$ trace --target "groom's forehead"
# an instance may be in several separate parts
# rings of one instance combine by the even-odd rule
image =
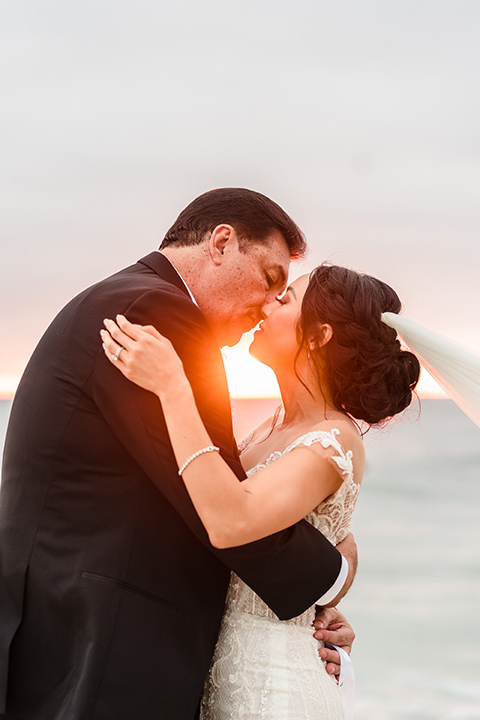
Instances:
[[[265,265],[278,268],[286,280],[287,278],[291,259],[289,247],[281,234],[275,234],[273,237],[269,238],[267,242],[257,246],[257,251],[260,255],[262,260]]]

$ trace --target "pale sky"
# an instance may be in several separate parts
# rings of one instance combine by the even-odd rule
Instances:
[[[395,287],[404,302],[406,314],[480,353],[479,301],[480,235],[480,2],[476,0],[300,0],[184,1],[110,0],[2,0],[0,9],[1,95],[1,143],[0,392],[9,388],[21,372],[40,335],[61,306],[83,288],[155,249],[178,212],[195,196],[215,186],[243,186],[259,190],[282,204],[307,234],[311,251],[302,273],[325,259],[376,275]]]

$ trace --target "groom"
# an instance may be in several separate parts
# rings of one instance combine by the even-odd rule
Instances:
[[[0,506],[0,719],[9,720],[190,720],[195,717],[219,626],[231,569],[244,579],[283,620],[299,614],[314,603],[326,604],[349,585],[340,553],[306,521],[254,544],[226,550],[213,549],[179,477],[158,400],[128,381],[105,359],[98,334],[104,318],[123,313],[133,322],[154,325],[172,341],[183,361],[203,419],[213,441],[240,479],[244,478],[232,432],[228,391],[219,347],[234,344],[259,321],[261,307],[285,288],[290,258],[301,257],[306,247],[301,232],[285,212],[265,196],[243,189],[219,189],[198,197],[180,214],[158,250],[78,295],[58,314],[39,343],[25,371],[14,402],[6,440]]]

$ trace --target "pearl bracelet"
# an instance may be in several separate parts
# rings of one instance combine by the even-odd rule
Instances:
[[[186,460],[182,466],[178,471],[178,475],[181,476],[190,463],[198,457],[204,454],[212,452],[220,452],[220,448],[212,445],[203,448],[194,453]]]

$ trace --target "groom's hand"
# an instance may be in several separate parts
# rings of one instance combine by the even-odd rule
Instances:
[[[318,608],[316,618],[314,622],[315,631],[314,637],[318,640],[336,645],[341,647],[350,655],[355,636],[353,629],[343,615],[335,606],[322,609]],[[329,674],[333,674],[337,676],[340,674],[340,658],[337,651],[326,647],[319,649],[319,655],[326,663],[326,669]]]

